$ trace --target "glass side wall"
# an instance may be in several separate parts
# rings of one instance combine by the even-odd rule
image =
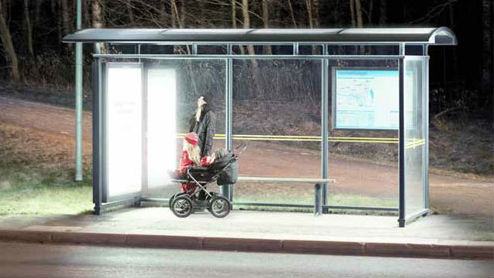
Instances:
[[[145,169],[143,192],[144,196],[154,198],[167,198],[180,190],[178,184],[170,183],[169,172],[176,169],[182,153],[183,137],[190,129],[190,121],[196,113],[198,97],[203,96],[207,98],[209,107],[215,116],[214,126],[215,130],[215,137],[212,149],[224,148],[225,118],[225,60],[215,59],[193,60],[177,59],[167,60],[144,60],[143,65],[145,72],[144,78],[145,104],[144,114],[147,137],[145,148],[144,170]],[[217,185],[213,185],[208,190],[219,192]]]
[[[233,147],[243,144],[248,146],[239,158],[239,176],[286,178],[321,178],[321,146],[320,142],[321,128],[321,60],[286,59],[270,60],[234,59],[233,65]],[[233,186],[233,202],[293,204],[314,205],[314,184],[269,182],[239,182]]]
[[[353,59],[330,59],[328,72],[329,76],[328,88],[329,92],[329,177],[335,179],[336,183],[328,185],[328,206],[398,208],[398,106],[399,82],[398,61],[394,59],[357,60]]]
[[[427,91],[425,87],[424,68],[427,57],[406,57],[404,64],[404,94],[405,116],[405,216],[407,218],[425,209],[425,191],[426,177],[425,150],[426,130],[427,126],[425,113],[427,112],[425,108],[426,97],[425,94]]]

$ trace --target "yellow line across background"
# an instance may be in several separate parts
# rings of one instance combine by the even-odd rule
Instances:
[[[232,139],[236,140],[255,141],[287,141],[310,142],[321,142],[321,136],[285,135],[256,135],[240,134],[238,135],[233,135]],[[342,142],[365,143],[397,144],[399,142],[398,138],[380,137],[328,137],[329,142]],[[214,139],[221,140],[226,139],[226,134],[215,134]],[[185,137],[185,133],[181,133],[176,137],[181,138]]]

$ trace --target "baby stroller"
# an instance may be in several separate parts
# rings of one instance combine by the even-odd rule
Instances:
[[[175,181],[186,185],[182,187],[182,191],[173,195],[169,200],[169,207],[176,216],[183,218],[188,216],[196,210],[198,211],[206,209],[214,216],[220,218],[227,216],[232,208],[231,202],[223,196],[207,190],[207,185],[216,182],[218,186],[225,185],[231,185],[236,183],[238,176],[238,154],[225,150],[219,150],[215,152],[216,160],[212,165],[205,167],[192,167],[187,170],[185,175]],[[245,146],[243,146],[241,151],[245,150]]]

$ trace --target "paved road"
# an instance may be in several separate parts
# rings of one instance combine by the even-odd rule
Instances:
[[[494,267],[492,261],[447,260],[336,256],[254,253],[151,249],[99,247],[74,245],[50,245],[0,242],[0,277],[148,277],[314,277],[363,277],[367,278],[376,277],[384,278],[413,277],[425,278],[456,277],[466,278],[473,277],[494,277]]]

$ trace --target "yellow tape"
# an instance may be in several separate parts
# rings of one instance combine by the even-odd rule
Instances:
[[[315,136],[281,135],[255,135],[240,134],[234,135],[232,139],[236,140],[255,141],[288,141],[311,142],[321,142],[321,136]],[[328,137],[329,142],[342,142],[365,143],[371,143],[394,144],[398,144],[398,138],[372,137]],[[214,139],[221,140],[226,139],[226,134],[215,134]],[[185,135],[185,133],[179,133],[177,137],[182,139]]]

